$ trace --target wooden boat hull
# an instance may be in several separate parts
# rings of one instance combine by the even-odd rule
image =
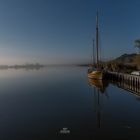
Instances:
[[[102,80],[103,78],[103,72],[101,71],[93,71],[89,73],[88,74],[88,78],[93,79]]]

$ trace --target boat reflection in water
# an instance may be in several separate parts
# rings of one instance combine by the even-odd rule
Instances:
[[[109,85],[108,81],[102,80],[88,79],[89,85],[98,89],[100,89],[98,90],[102,93],[106,93],[106,89]]]
[[[101,128],[101,115],[103,104],[103,99],[105,95],[108,99],[109,97],[106,90],[109,84],[107,81],[99,80],[92,79],[88,79],[88,82],[92,89],[92,94],[94,94],[94,108],[96,115],[96,125],[97,127],[95,128]]]

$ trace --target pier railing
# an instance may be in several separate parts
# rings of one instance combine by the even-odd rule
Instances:
[[[109,71],[105,73],[105,78],[111,81],[111,82],[119,87],[134,93],[135,94],[139,96],[140,96],[140,76],[137,75],[127,74],[115,72],[111,72]]]

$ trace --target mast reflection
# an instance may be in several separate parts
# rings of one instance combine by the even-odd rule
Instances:
[[[103,103],[103,98],[104,94],[108,99],[109,97],[106,90],[109,84],[107,81],[99,80],[92,79],[88,79],[88,82],[92,89],[92,94],[94,94],[94,108],[96,115],[96,124],[97,128],[101,128],[101,114]]]

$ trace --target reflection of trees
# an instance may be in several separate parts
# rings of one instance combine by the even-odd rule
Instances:
[[[8,69],[8,65],[0,65],[0,70],[4,70]]]
[[[3,68],[3,70],[8,69],[20,69],[33,70],[33,69],[38,70],[43,67],[44,67],[44,66],[38,63],[34,63],[36,64],[32,64],[18,65],[10,65],[12,66],[4,65],[0,65],[0,69],[2,70]]]

